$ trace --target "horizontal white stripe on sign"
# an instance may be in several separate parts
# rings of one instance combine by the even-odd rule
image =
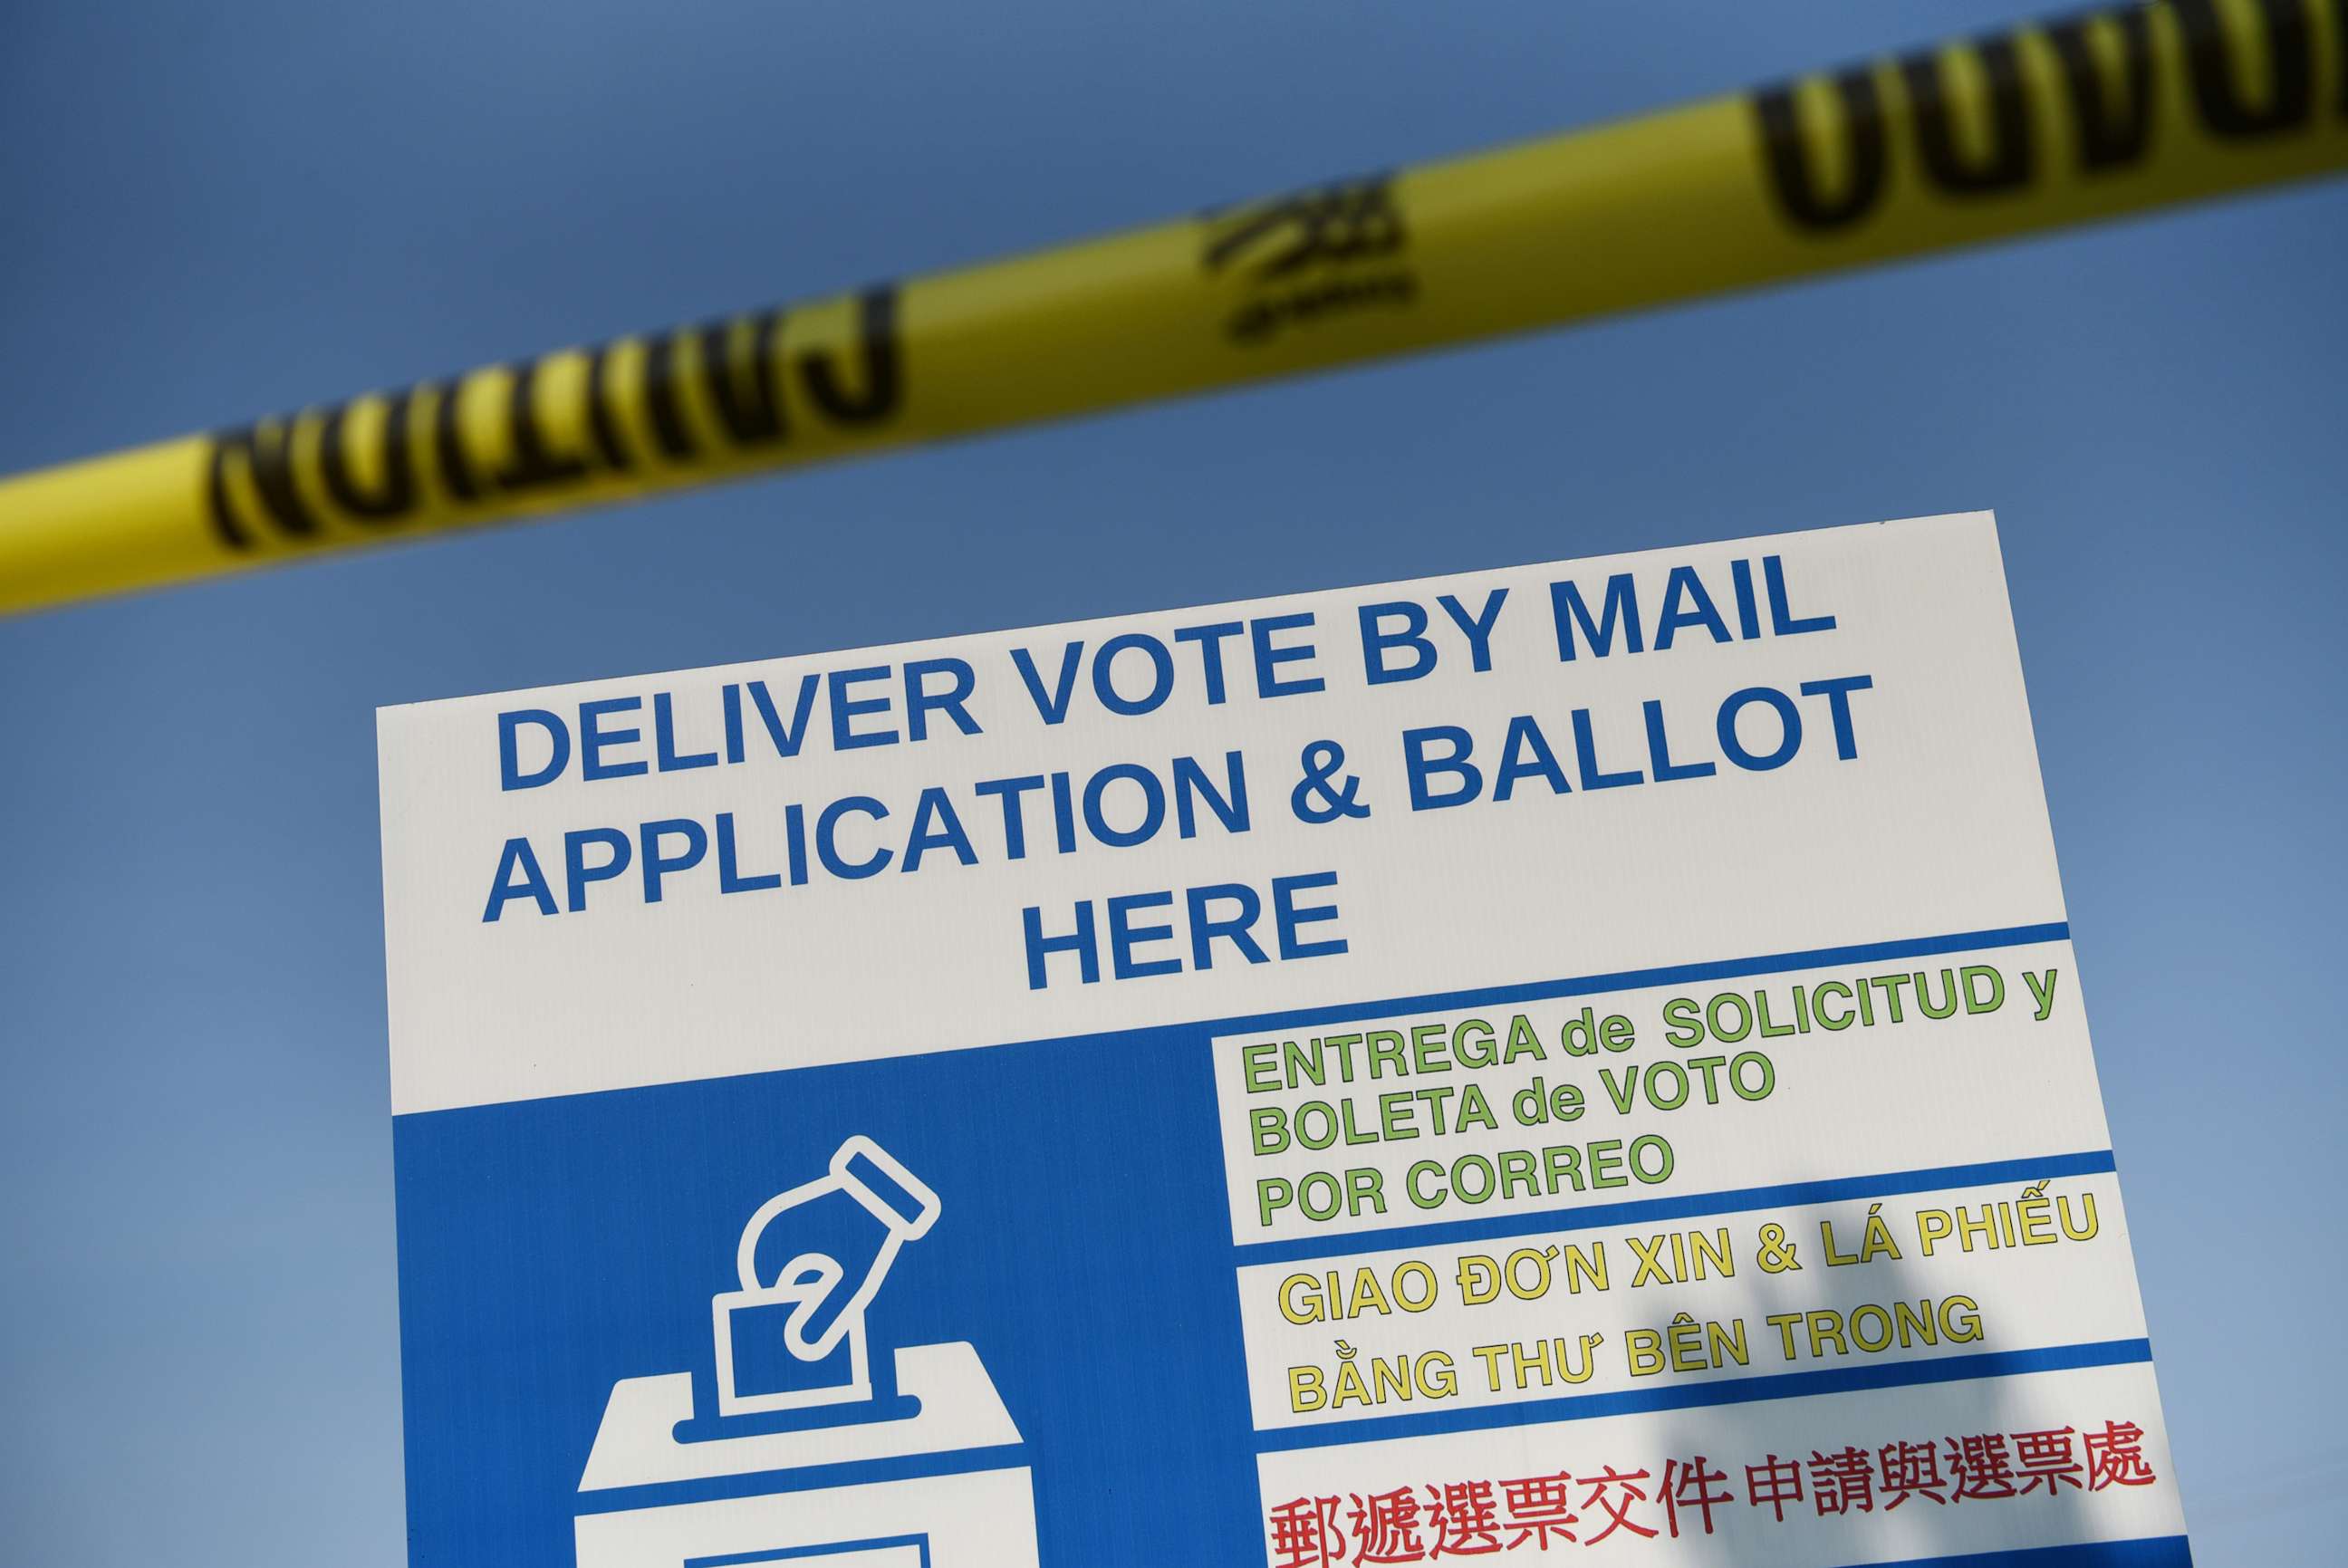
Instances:
[[[1668,1568],[1814,1568],[1822,1563],[1911,1563],[2027,1547],[2181,1536],[2183,1517],[2150,1363],[2137,1362],[1929,1385],[1461,1432],[1263,1454],[1258,1460],[1268,1563],[1282,1568],[1494,1559],[1516,1565],[1576,1562],[1591,1546]]]
[[[1877,1173],[2104,1150],[2108,1144],[2071,944],[2054,941],[1851,959],[1529,1002],[1453,1006],[1386,1016],[1290,1020],[1216,1039],[1215,1062],[1233,1238],[1242,1244],[1462,1222]]]
[[[1638,1223],[1541,1231],[1495,1240],[1368,1252],[1240,1269],[1239,1292],[1254,1418],[1260,1429],[1402,1418],[1627,1394],[1646,1398],[1688,1384],[1904,1366],[1910,1363],[2143,1338],[2145,1328],[2116,1178],[2109,1173]]]
[[[400,1113],[1397,997],[1426,996],[1727,956],[2062,921],[2063,908],[1993,521],[1979,514],[1750,540],[384,709],[379,720],[394,1110]]]

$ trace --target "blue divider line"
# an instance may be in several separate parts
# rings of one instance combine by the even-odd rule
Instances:
[[[1853,1566],[1849,1568],[2193,1568],[2188,1537],[2178,1535],[2006,1550]]]
[[[1345,1003],[1014,1041],[998,1041],[951,1047],[953,1052],[983,1051],[1084,1041],[1097,1047],[1178,1031],[1214,1037],[1313,1024],[1330,1024],[1468,1007],[1478,1007],[1834,966],[1962,953],[2069,940],[2068,922],[2057,921],[1924,937],[1890,940],[1593,975],[1563,979]],[[468,1116],[517,1102],[499,1102],[397,1113],[395,1123]],[[592,1099],[601,1096],[637,1094],[672,1085],[659,1084],[582,1091],[561,1096],[530,1097],[531,1100]]]

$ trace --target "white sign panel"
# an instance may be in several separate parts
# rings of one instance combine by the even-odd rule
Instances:
[[[953,1564],[1541,1563],[1596,1548],[1657,1563],[1997,1563],[2168,1567],[2190,1562],[2044,806],[1993,521],[1975,515],[1850,528],[389,709],[380,722],[413,1561],[420,1564]]]

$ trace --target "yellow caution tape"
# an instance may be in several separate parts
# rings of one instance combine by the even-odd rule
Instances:
[[[2167,0],[2034,26],[1476,157],[1354,180],[1018,259],[546,356],[0,481],[0,610],[25,609],[434,530],[563,509],[721,477],[982,431],[1560,323],[2315,174],[2348,166],[2348,0]]]

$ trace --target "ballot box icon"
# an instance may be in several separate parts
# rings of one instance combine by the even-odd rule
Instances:
[[[928,1233],[942,1212],[938,1195],[872,1140],[858,1135],[840,1144],[823,1176],[767,1199],[745,1223],[736,1252],[736,1287],[711,1298],[713,1409],[697,1409],[694,1371],[624,1378],[613,1386],[579,1488],[574,1535],[579,1568],[694,1568],[771,1562],[825,1568],[1035,1568],[1038,1562],[1030,1473],[1019,1432],[973,1344],[955,1342],[896,1347],[887,1363],[894,1397],[877,1400],[866,1314],[903,1247]],[[938,1456],[940,1474],[918,1474],[923,1456]]]

